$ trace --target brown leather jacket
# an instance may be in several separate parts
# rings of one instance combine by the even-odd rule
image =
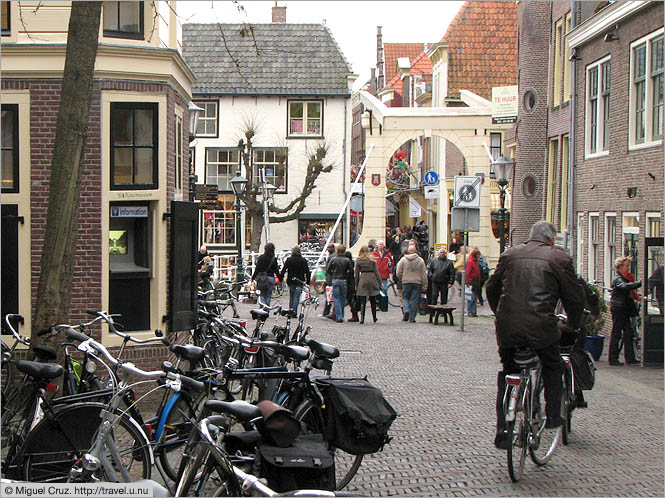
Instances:
[[[568,326],[577,329],[582,319],[585,295],[582,287],[578,282],[569,255],[561,249],[551,246],[544,238],[534,237],[526,242],[509,249],[502,254],[493,275],[489,278],[486,288],[487,298],[491,308],[496,315],[496,330],[497,342],[500,348],[510,348],[526,343],[535,349],[544,348],[559,340],[560,335],[555,314],[557,303],[560,298],[568,315]]]

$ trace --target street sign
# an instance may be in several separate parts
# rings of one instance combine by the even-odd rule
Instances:
[[[218,197],[218,186],[215,184],[195,184],[194,186],[195,200],[199,200],[202,201],[206,200],[213,201],[211,200],[217,201]]]
[[[435,185],[439,182],[439,177],[437,173],[433,171],[429,171],[425,173],[425,175],[424,180],[427,185]]]
[[[480,232],[480,208],[465,208],[453,207],[451,215],[451,230],[458,232]]]
[[[424,189],[424,195],[425,199],[438,199],[440,196],[440,192],[439,185],[432,185],[430,186],[425,186]]]
[[[480,186],[482,181],[482,177],[472,176],[455,176],[454,181],[454,206],[462,208],[480,208]]]

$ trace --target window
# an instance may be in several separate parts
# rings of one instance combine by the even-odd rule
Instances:
[[[323,135],[322,101],[289,101],[288,108],[288,135],[292,137],[295,136],[314,136],[319,137]]]
[[[578,212],[577,219],[577,237],[576,260],[576,273],[581,275],[583,271],[583,252],[584,230],[584,215],[582,212]]]
[[[490,152],[493,161],[497,160],[501,155],[502,133],[490,133]],[[493,163],[490,162],[490,177],[495,179],[495,172]]]
[[[567,230],[567,219],[568,197],[568,175],[569,139],[568,135],[562,136],[561,165],[561,186],[560,209],[560,231]]]
[[[176,134],[175,141],[176,139],[175,148],[175,187],[177,192],[182,194],[183,186],[183,166],[184,162],[183,151],[183,121],[182,116],[176,114],[175,119]]]
[[[664,96],[663,85],[664,53],[663,28],[631,44],[630,87],[629,148],[662,144],[663,132],[663,112]]]
[[[286,178],[288,149],[287,148],[269,149],[253,148],[253,158],[254,176],[257,180],[261,178],[260,170],[265,170],[265,180],[277,188],[276,193],[285,193],[287,190],[286,186],[287,176]]]
[[[523,103],[525,111],[529,113],[533,112],[536,106],[537,102],[536,95],[532,90],[529,90],[524,93]]]
[[[589,261],[588,272],[587,276],[589,281],[594,281],[598,280],[599,243],[600,245],[599,232],[599,217],[597,213],[589,215],[589,255],[588,253]]]
[[[586,120],[586,144],[585,151],[587,155],[595,154],[604,151],[608,151],[609,137],[610,95],[610,79],[611,71],[610,60],[607,58],[587,67],[587,97]]]
[[[622,233],[623,235],[623,256],[632,256],[631,270],[637,281],[639,270],[639,213],[623,213]]]
[[[206,169],[205,184],[217,184],[219,191],[232,191],[230,183],[239,167],[239,148],[208,148],[206,151]]]
[[[10,35],[11,31],[10,18],[10,2],[4,0],[0,2],[0,18],[1,24],[0,29],[0,33],[2,36],[6,36]]]
[[[558,173],[559,169],[558,164],[558,150],[559,140],[556,138],[549,140],[548,169],[547,181],[546,200],[546,219],[549,221],[554,223],[555,215],[558,178]]]
[[[552,101],[552,106],[555,107],[559,106],[561,102],[562,78],[562,73],[563,57],[561,52],[562,50],[563,26],[562,20],[560,20],[555,23],[555,32],[553,60],[554,65],[553,76]]]
[[[143,38],[144,22],[144,6],[142,1],[107,1],[103,3],[103,22],[104,36],[141,39]]]
[[[158,105],[154,103],[111,103],[111,188],[116,190],[121,189],[154,189],[158,187]]]
[[[616,213],[607,213],[605,216],[605,227],[604,270],[604,285],[607,287],[611,287],[611,283],[614,275],[614,263],[617,256],[616,249]]]
[[[13,193],[18,192],[18,155],[19,151],[18,144],[18,105],[14,104],[6,104],[1,106],[1,122],[0,126],[1,138],[0,144],[1,148],[2,188],[2,193]]]
[[[563,60],[563,102],[568,102],[571,96],[570,85],[570,66],[569,57],[570,51],[568,37],[567,36],[571,29],[571,12],[565,15],[565,30],[564,32],[565,38]]]
[[[235,245],[236,241],[235,237],[236,225],[235,210],[233,206],[234,202],[234,195],[220,195],[218,199],[218,209],[212,210],[203,210],[201,218],[202,222],[201,233],[201,239],[207,245]]]
[[[646,213],[646,221],[647,219],[646,228],[646,237],[662,237],[661,224],[661,213]]]
[[[204,109],[204,112],[200,115],[197,123],[196,136],[199,137],[218,137],[218,131],[217,127],[218,119],[218,101],[194,101],[194,104]]]

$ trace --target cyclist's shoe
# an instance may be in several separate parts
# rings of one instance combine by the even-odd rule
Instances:
[[[628,365],[635,365],[640,364],[642,363],[638,360],[632,360],[627,362]]]
[[[558,417],[547,418],[545,426],[546,429],[554,429],[559,427],[564,424],[564,420],[562,417],[558,416]]]
[[[498,431],[494,439],[494,444],[497,449],[504,450],[508,450],[509,442],[508,435],[506,431]]]
[[[609,360],[609,365],[612,366],[624,366],[624,363],[618,360]]]

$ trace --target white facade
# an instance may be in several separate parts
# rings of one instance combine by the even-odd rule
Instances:
[[[275,191],[274,204],[282,208],[301,193],[306,173],[309,157],[321,142],[328,146],[328,152],[323,164],[333,164],[333,170],[329,173],[322,173],[317,180],[315,189],[306,202],[306,206],[300,217],[309,221],[320,219],[333,222],[343,206],[349,187],[348,183],[350,158],[351,128],[350,99],[341,97],[248,97],[230,96],[199,98],[195,95],[194,102],[214,101],[218,102],[217,122],[218,130],[216,137],[196,137],[193,143],[195,149],[194,164],[197,183],[212,183],[207,165],[207,151],[212,148],[236,149],[250,123],[255,128],[255,134],[252,140],[254,148],[288,148],[286,179],[286,192]],[[323,138],[288,137],[288,103],[292,100],[318,100],[322,102]],[[299,242],[299,220],[270,225],[270,241],[276,245],[277,250],[289,249]],[[202,228],[201,239],[213,253],[234,252],[236,243],[211,243],[206,240],[204,229],[206,210],[202,214]],[[231,191],[220,190],[222,196],[233,197]],[[343,227],[346,241],[348,228],[344,222]],[[261,248],[265,242],[265,230],[262,235]],[[243,168],[242,174],[247,177],[247,173]]]

